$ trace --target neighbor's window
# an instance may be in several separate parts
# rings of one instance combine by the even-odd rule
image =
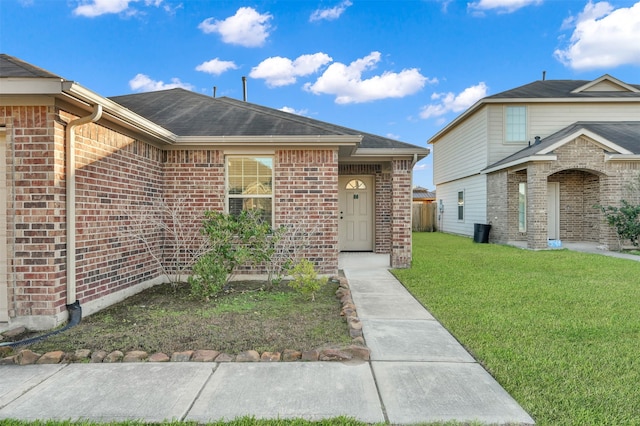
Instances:
[[[458,220],[462,221],[463,219],[464,221],[464,191],[459,191],[458,194]]]
[[[519,232],[526,232],[527,228],[526,227],[526,206],[527,202],[526,197],[526,183],[522,182],[519,185],[518,211],[518,216]]]
[[[267,223],[272,223],[273,179],[273,157],[235,156],[230,156],[226,158],[227,184],[227,194],[228,214],[238,214],[243,210],[260,209]]]
[[[526,133],[527,124],[526,115],[527,111],[525,106],[506,106],[506,142],[524,142],[527,138]]]

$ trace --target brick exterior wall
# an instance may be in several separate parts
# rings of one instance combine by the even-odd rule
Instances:
[[[412,162],[409,160],[392,160],[392,194],[393,198],[392,209],[392,225],[391,230],[393,238],[392,242],[391,259],[391,267],[396,268],[407,268],[411,266],[412,254],[411,212],[412,198]]]
[[[605,155],[602,149],[587,138],[581,137],[560,147],[554,152],[557,156],[557,161],[529,163],[525,169],[516,171],[504,170],[489,174],[487,182],[487,205],[488,217],[492,222],[491,241],[501,243],[512,241],[527,241],[528,248],[537,249],[547,248],[547,182],[558,182],[560,193],[560,238],[564,241],[590,241],[616,248],[619,246],[614,230],[606,223],[600,210],[593,208],[595,204],[619,206],[627,184],[637,177],[640,172],[640,161],[605,161]],[[518,186],[519,182],[527,182],[527,233],[518,232]],[[504,193],[507,193],[507,214],[504,214]]]
[[[62,180],[64,157],[59,156],[64,144],[61,138],[61,127],[57,120],[55,108],[47,106],[0,107],[0,123],[7,127],[7,185],[12,198],[7,201],[7,228],[9,244],[9,263],[12,273],[7,279],[18,286],[9,286],[9,310],[10,317],[35,316],[53,316],[64,306],[65,276],[65,265],[64,180]]]
[[[319,273],[328,274],[336,274],[338,269],[338,153],[336,149],[330,150],[277,150],[274,168],[275,208],[274,213],[275,226],[304,222],[309,233],[304,252],[304,256],[315,263]]]
[[[96,123],[88,123],[75,128],[76,162],[76,295],[81,304],[100,301],[122,291],[129,291],[143,283],[161,280],[165,273],[175,273],[189,257],[185,249],[177,260],[173,255],[176,245],[169,232],[158,225],[161,220],[172,226],[166,212],[179,210],[188,228],[198,231],[204,210],[224,211],[225,205],[225,158],[222,150],[195,148],[191,149],[163,148]],[[0,124],[6,127],[7,186],[9,194],[7,220],[9,247],[9,314],[11,318],[37,318],[42,328],[51,327],[64,320],[66,297],[66,195],[65,142],[67,122],[78,117],[55,106],[33,106],[29,107],[0,107]],[[411,263],[411,161],[396,160],[378,164],[354,164],[338,165],[338,149],[281,149],[274,152],[274,222],[276,226],[303,220],[310,231],[303,255],[316,263],[319,274],[336,274],[338,270],[338,174],[373,175],[375,180],[375,253],[391,253],[391,267],[408,267]]]

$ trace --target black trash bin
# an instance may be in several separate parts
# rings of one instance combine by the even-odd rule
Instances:
[[[485,243],[485,244],[489,242],[489,233],[492,225],[486,224],[474,223],[474,242],[479,243]]]

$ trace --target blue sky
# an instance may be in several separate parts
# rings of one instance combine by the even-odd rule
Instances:
[[[364,0],[217,1],[191,0],[0,0],[0,50],[76,82],[106,97],[179,86],[210,95],[216,85],[217,95],[242,99],[242,75],[247,77],[248,101],[422,146],[435,133],[480,98],[541,79],[544,70],[548,79],[593,79],[607,73],[628,83],[640,84],[640,1],[595,2],[582,0],[406,0],[386,1]],[[433,189],[431,155],[414,168],[414,184]]]

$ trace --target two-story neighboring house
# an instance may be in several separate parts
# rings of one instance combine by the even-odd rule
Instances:
[[[433,147],[434,177],[440,214],[440,229],[445,232],[471,236],[476,223],[491,224],[490,241],[498,243],[525,242],[529,249],[547,249],[550,239],[570,242],[587,241],[614,247],[618,245],[615,233],[594,205],[620,205],[625,189],[640,173],[640,85],[626,83],[607,74],[595,80],[542,80],[484,98],[465,111],[429,140]]]

